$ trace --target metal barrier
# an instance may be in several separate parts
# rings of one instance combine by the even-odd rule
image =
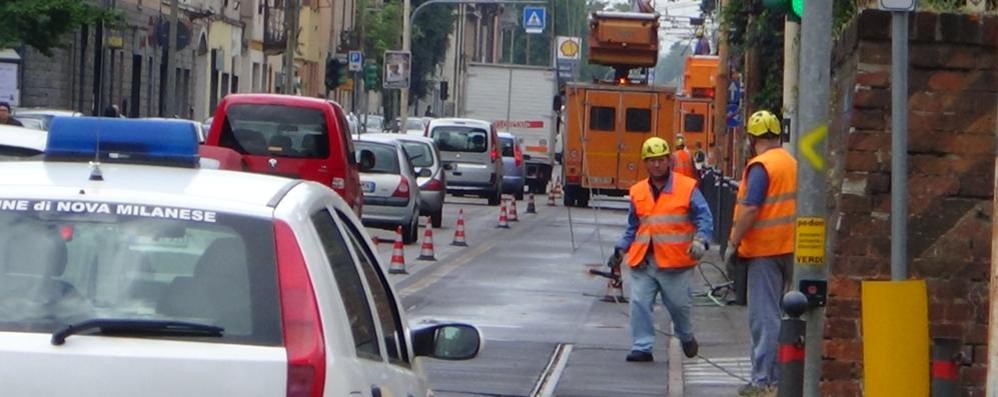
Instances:
[[[721,253],[725,250],[733,223],[733,215],[739,182],[724,176],[712,168],[704,168],[701,172],[700,189],[710,207],[714,224],[714,241],[718,243]]]

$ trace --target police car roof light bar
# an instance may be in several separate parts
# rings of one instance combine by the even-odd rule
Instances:
[[[78,161],[172,166],[190,168],[197,167],[199,163],[198,150],[198,140],[195,132],[188,122],[167,120],[144,120],[86,117],[55,117],[48,134],[48,140],[45,152],[45,161]]]

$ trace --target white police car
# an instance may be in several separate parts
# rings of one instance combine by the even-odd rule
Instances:
[[[425,396],[430,394],[416,356],[456,359],[474,358],[481,346],[481,335],[473,326],[456,323],[433,324],[410,330],[397,296],[373,252],[368,235],[351,210],[332,190],[316,183],[250,173],[197,169],[197,142],[189,128],[178,129],[166,123],[122,119],[60,118],[51,127],[44,161],[0,163],[0,277],[0,396],[17,396]]]

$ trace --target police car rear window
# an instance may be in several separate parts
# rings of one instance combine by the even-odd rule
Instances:
[[[269,104],[236,104],[227,108],[220,141],[221,146],[228,147],[243,154],[293,158],[330,158],[330,142],[325,115],[322,111],[315,109]]]
[[[0,331],[51,333],[63,326],[91,319],[177,320],[224,327],[223,337],[183,337],[183,340],[274,346],[282,344],[278,299],[272,224],[270,220],[199,209],[123,203],[58,200],[0,199]]]

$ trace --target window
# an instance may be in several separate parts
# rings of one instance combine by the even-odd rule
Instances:
[[[370,288],[382,330],[389,360],[394,363],[408,363],[407,350],[405,342],[404,329],[401,324],[401,318],[390,290],[387,286],[388,281],[379,270],[376,259],[372,259],[372,253],[360,242],[359,233],[342,213],[338,213],[343,223],[347,226],[349,239],[358,257],[363,272]]]
[[[514,157],[515,155],[514,144],[515,146],[515,140],[511,138],[500,138],[501,144],[501,155],[504,157]]]
[[[615,131],[615,117],[616,109],[609,107],[597,107],[595,106],[590,108],[589,117],[589,130],[606,131]]]
[[[321,210],[311,217],[312,221],[330,265],[350,322],[351,329],[358,355],[363,358],[381,359],[377,333],[371,309],[356,265],[353,261],[346,244],[329,210]]]
[[[431,135],[441,151],[483,153],[487,152],[488,146],[488,132],[483,129],[470,127],[452,126],[441,126],[433,129]]]
[[[366,172],[371,173],[379,173],[399,175],[401,173],[400,168],[397,149],[387,144],[360,141],[355,143],[358,151],[365,150],[369,150],[374,154],[375,160],[374,167]]]
[[[414,167],[432,167],[434,162],[433,150],[432,146],[426,143],[410,141],[403,141],[402,143],[406,150],[410,156],[411,162]]]
[[[31,205],[22,211],[12,210],[8,203],[22,201],[38,203],[44,200],[0,200],[0,226],[0,331],[51,333],[63,326],[95,318],[185,321],[224,327],[223,337],[178,337],[185,341],[272,346],[280,346],[282,342],[272,224],[270,220],[198,209],[108,202],[60,202],[41,212]],[[75,213],[64,208],[91,208],[93,212]],[[180,218],[151,217],[156,215]]]
[[[704,115],[700,114],[692,113],[687,113],[683,115],[684,125],[683,131],[689,133],[700,133],[704,132],[704,122],[705,120]]]
[[[625,130],[628,132],[633,132],[646,133],[652,131],[652,113],[650,109],[628,108],[626,111],[626,125]]]
[[[298,158],[328,158],[330,154],[330,143],[325,116],[321,110],[289,106],[277,105],[237,104],[229,107],[226,113],[220,144],[243,154]]]

